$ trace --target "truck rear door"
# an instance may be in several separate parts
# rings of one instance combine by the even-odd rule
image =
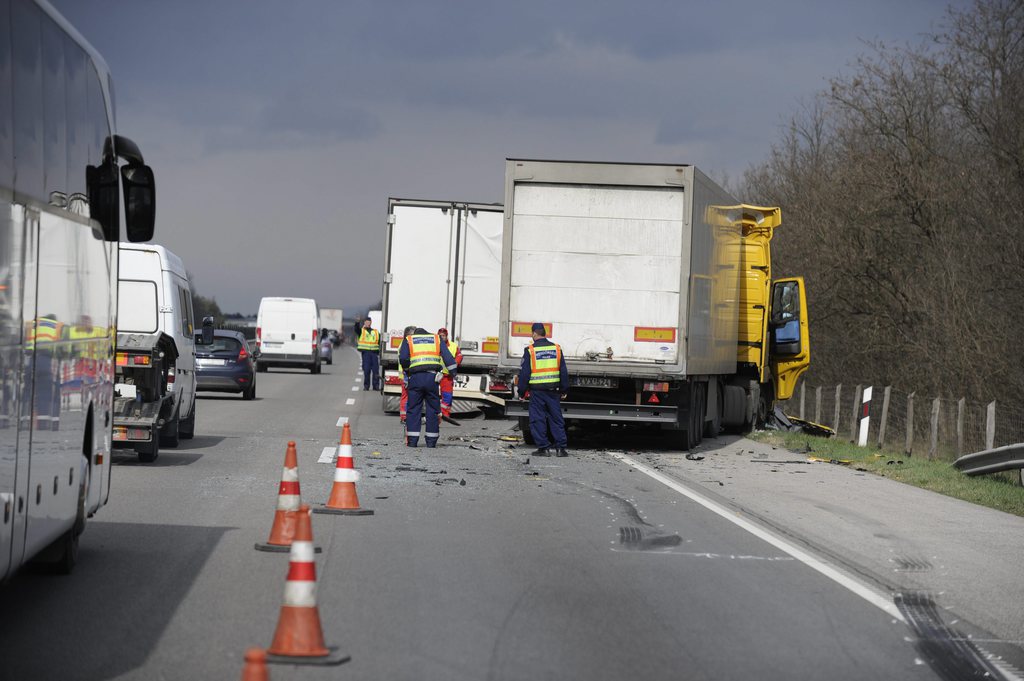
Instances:
[[[519,357],[530,340],[530,323],[541,322],[552,325],[552,334],[569,360],[606,359],[633,363],[672,364],[680,360],[680,291],[684,229],[684,194],[681,187],[612,186],[530,183],[517,183],[514,188],[509,311],[510,326],[507,350],[509,358]]]

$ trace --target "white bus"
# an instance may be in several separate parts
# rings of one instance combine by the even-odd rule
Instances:
[[[140,242],[152,238],[155,208],[154,178],[133,141],[115,135],[112,84],[104,60],[50,5],[40,0],[0,0],[0,179],[0,578],[7,578],[29,559],[56,564],[58,571],[69,572],[76,559],[78,539],[87,518],[106,502],[109,492],[119,228],[123,218],[127,240]]]

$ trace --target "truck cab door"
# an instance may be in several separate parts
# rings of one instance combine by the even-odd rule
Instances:
[[[810,356],[807,310],[804,281],[800,277],[776,280],[772,285],[771,308],[769,312],[769,342],[770,362],[775,388],[775,398],[781,400],[789,399],[794,392],[798,379],[809,366]]]

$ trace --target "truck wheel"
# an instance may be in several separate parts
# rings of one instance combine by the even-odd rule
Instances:
[[[161,446],[175,448],[179,445],[179,418],[176,416],[171,422],[167,423],[161,431],[159,437]]]
[[[159,436],[155,434],[151,441],[151,442],[141,446],[137,451],[138,458],[141,463],[152,463],[158,458],[159,452]]]
[[[192,439],[194,436],[196,413],[198,404],[197,400],[193,399],[193,407],[191,413],[188,418],[180,421],[178,428],[178,434],[181,439]]]
[[[518,418],[519,426],[525,444],[534,445],[535,443],[531,430],[530,431],[529,417],[522,416]]]

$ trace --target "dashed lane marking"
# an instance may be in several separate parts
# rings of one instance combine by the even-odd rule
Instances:
[[[317,463],[333,463],[336,452],[336,447],[333,446],[329,447],[324,447],[320,456]]]
[[[354,405],[355,403],[355,398],[350,398],[346,399],[346,405]]]
[[[349,418],[346,416],[340,416],[337,421],[336,426],[340,428],[344,426],[345,424],[349,422]]]

